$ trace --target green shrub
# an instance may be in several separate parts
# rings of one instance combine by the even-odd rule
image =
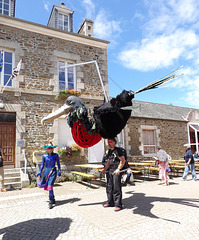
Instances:
[[[72,174],[68,173],[64,173],[59,177],[57,177],[56,182],[57,183],[69,181],[72,181],[73,179],[73,178]]]
[[[36,183],[37,182],[33,181],[26,187],[28,188],[32,188],[36,187]]]

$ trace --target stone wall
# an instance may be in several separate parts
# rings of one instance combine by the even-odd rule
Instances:
[[[21,56],[16,57],[24,60],[22,66],[20,74],[24,76],[24,82],[20,83],[20,88],[48,91],[52,91],[56,85],[49,80],[56,79],[54,75],[57,75],[58,60],[62,58],[63,59],[74,62],[86,62],[96,60],[99,65],[101,75],[105,85],[107,86],[108,82],[107,75],[107,54],[106,49],[103,49],[83,44],[80,44],[36,33],[22,30],[3,25],[0,24],[0,46],[3,47],[5,46],[10,48],[11,50],[19,52]],[[77,76],[80,76],[81,80],[84,84],[84,88],[82,92],[87,94],[92,92],[93,95],[98,96],[103,96],[103,92],[100,83],[96,68],[94,64],[90,64],[81,67],[77,67]]]
[[[129,153],[132,157],[132,159],[145,160],[152,157],[148,156],[142,156],[141,150],[140,149],[141,145],[141,141],[140,137],[141,129],[140,127],[143,125],[150,126],[154,126],[157,128],[158,134],[158,138],[160,139],[157,139],[159,145],[174,159],[176,159],[180,158],[184,156],[184,149],[183,145],[187,142],[187,122],[173,121],[162,120],[148,119],[130,118],[128,122],[128,128],[129,130],[128,135],[129,139],[128,143],[129,147]]]

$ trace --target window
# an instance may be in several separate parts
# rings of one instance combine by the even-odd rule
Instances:
[[[75,91],[76,87],[75,72],[75,67],[61,68],[68,65],[70,65],[72,64],[67,62],[61,61],[59,61],[59,90],[66,89],[74,89]]]
[[[0,13],[3,14],[10,16],[9,11],[10,13],[9,9],[10,9],[9,5],[10,7],[10,0],[0,0]]]
[[[143,129],[142,132],[143,142],[143,146],[144,154],[154,154],[156,151],[156,137],[155,139],[156,134],[155,130],[147,130]]]
[[[2,70],[0,74],[0,80],[1,86],[5,86],[7,84],[7,86],[8,86],[12,87],[13,85],[13,80],[11,80],[8,82],[9,78],[11,77],[13,68],[13,54],[12,52],[2,51],[1,50],[1,55],[3,52],[2,59],[3,59]],[[9,82],[7,83],[9,84],[6,83]]]
[[[59,13],[58,18],[58,29],[68,31],[69,27],[69,24],[68,15],[64,15]]]

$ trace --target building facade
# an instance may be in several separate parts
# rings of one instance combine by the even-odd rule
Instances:
[[[125,135],[125,144],[129,155],[131,159],[138,160],[143,160],[147,158],[151,158],[156,155],[156,150],[158,146],[162,147],[173,159],[178,159],[184,157],[184,144],[189,143],[192,147],[193,152],[198,150],[198,140],[199,120],[198,118],[199,110],[190,108],[181,107],[169,105],[145,102],[133,100],[134,109],[132,110],[132,114],[124,131]]]
[[[60,106],[63,103],[58,101],[55,98],[59,90],[64,89],[72,89],[80,91],[82,100],[86,102],[87,106],[92,109],[94,105],[100,104],[104,100],[104,95],[97,72],[95,65],[93,64],[68,68],[61,68],[65,66],[77,63],[93,61],[97,61],[105,89],[108,94],[107,53],[107,47],[109,42],[80,34],[71,32],[72,22],[72,11],[63,5],[54,6],[49,22],[49,26],[45,26],[0,14],[0,49],[3,56],[3,66],[0,78],[1,89],[0,98],[0,144],[7,157],[5,164],[15,167],[24,167],[24,150],[27,161],[32,161],[34,152],[41,151],[43,145],[53,141],[53,143],[59,145],[59,133],[64,131],[62,125],[63,119],[58,119],[44,127],[41,126],[41,119]],[[13,68],[16,67],[21,59],[22,63],[20,74],[15,78],[9,81]],[[60,13],[61,12],[63,18],[64,12],[68,17],[68,28],[59,29],[61,25],[61,20],[66,23],[65,19],[57,20]],[[60,23],[52,26],[53,20]],[[67,143],[67,133],[66,135],[66,145]],[[86,151],[82,154],[88,154]]]

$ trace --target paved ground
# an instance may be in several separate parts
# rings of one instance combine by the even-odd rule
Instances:
[[[106,199],[105,188],[93,189],[88,189],[83,185],[79,183],[70,183],[68,182],[57,185],[54,189],[57,203],[53,209],[49,210],[47,201],[48,197],[46,192],[38,188],[17,190],[4,193],[0,193],[0,239],[17,240],[52,240],[56,239],[69,240],[111,239],[140,240],[174,240],[178,239],[182,240],[199,239],[199,181],[195,182],[190,180],[182,181],[181,178],[176,178],[171,181],[170,186],[157,185],[158,181],[135,183],[135,186],[123,187],[123,199],[124,209],[119,212],[114,212],[114,208],[103,208],[102,205]]]

